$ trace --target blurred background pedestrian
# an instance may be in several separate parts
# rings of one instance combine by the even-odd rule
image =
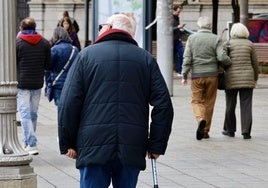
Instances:
[[[79,26],[76,20],[73,18],[69,16],[69,12],[65,10],[65,12],[64,10],[62,16],[61,21],[60,19],[57,26],[60,26],[63,18],[67,17],[70,18],[71,22],[75,29],[75,32],[78,33],[80,29],[79,30]]]
[[[174,5],[173,10],[173,47],[175,70],[177,74],[177,76],[181,77],[181,72],[182,68],[183,58],[184,49],[182,41],[182,33],[181,29],[186,25],[180,23],[180,14],[182,10],[182,6],[180,5]]]
[[[68,17],[64,17],[61,21],[61,22],[60,26],[64,28],[68,33],[72,41],[72,45],[76,46],[79,52],[80,50],[81,52],[81,47],[79,39],[77,33],[76,34],[75,29],[72,23],[70,18]]]
[[[55,105],[58,106],[58,105],[60,98],[62,89],[69,70],[78,53],[78,49],[71,44],[71,40],[69,35],[67,31],[62,27],[58,27],[54,30],[52,39],[54,44],[52,48],[51,49],[51,64],[48,72],[46,72],[46,85],[47,87],[50,83],[53,89],[53,97]],[[59,73],[61,75],[58,77]]]

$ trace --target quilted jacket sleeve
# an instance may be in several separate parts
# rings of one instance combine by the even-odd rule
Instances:
[[[151,121],[150,128],[149,141],[148,152],[153,153],[160,154],[164,154],[167,147],[169,136],[171,132],[171,128],[173,119],[173,108],[170,96],[164,79],[155,60],[151,65],[151,86],[150,104],[153,108],[151,114]]]

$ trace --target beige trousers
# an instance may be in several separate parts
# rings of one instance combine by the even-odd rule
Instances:
[[[192,99],[191,103],[192,103],[193,112],[198,123],[203,119],[206,120],[205,132],[209,132],[211,125],[212,118],[216,99],[217,92],[218,78],[216,77],[206,77],[202,78],[198,78],[192,79],[191,86],[192,95]]]

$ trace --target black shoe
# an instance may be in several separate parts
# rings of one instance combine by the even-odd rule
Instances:
[[[203,138],[205,139],[209,139],[210,137],[208,133],[206,132],[205,131]]]
[[[233,137],[235,137],[235,133],[233,132],[229,132],[225,130],[221,132],[223,133],[222,134],[226,136]]]
[[[206,123],[206,121],[205,120],[201,120],[199,124],[198,128],[196,132],[196,139],[198,140],[202,140],[203,137],[204,139],[204,130]]]
[[[244,133],[242,134],[244,139],[251,139],[251,137],[249,133]]]

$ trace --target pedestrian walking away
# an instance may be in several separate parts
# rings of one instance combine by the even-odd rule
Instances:
[[[251,139],[252,117],[252,106],[253,90],[257,84],[259,68],[258,67],[258,62],[256,54],[253,43],[249,39],[248,41],[249,33],[248,28],[241,23],[235,23],[232,27],[230,33],[230,56],[232,61],[232,65],[225,71],[225,89],[226,107],[224,125],[222,134],[231,137],[235,137],[236,127],[236,117],[235,112],[237,101],[237,97],[239,93],[240,104],[241,118],[241,131],[244,139]]]
[[[200,140],[204,138],[208,139],[210,137],[209,134],[216,98],[218,83],[218,63],[220,62],[221,67],[226,68],[231,65],[231,61],[224,50],[219,36],[216,35],[211,32],[211,28],[212,24],[210,18],[206,16],[199,18],[197,22],[198,28],[198,32],[194,34],[190,35],[187,41],[184,54],[184,59],[182,69],[183,78],[182,80],[182,84],[185,85],[187,84],[187,75],[191,70],[191,76],[192,106],[193,112],[197,122],[198,126],[196,133],[196,139]]]
[[[149,159],[153,158],[157,159],[160,155],[164,155],[167,147],[173,119],[173,108],[168,89],[156,61],[150,53],[139,47],[134,39],[136,28],[136,23],[134,19],[124,14],[118,14],[110,16],[106,23],[101,25],[99,35],[95,43],[82,50],[78,55],[69,72],[63,88],[58,108],[59,119],[58,125],[60,152],[76,160],[76,165],[80,173],[80,188],[94,188],[99,187],[108,188],[111,183],[114,188],[135,188],[137,183],[140,171],[146,169],[146,153]],[[149,113],[151,105],[153,110]]]
[[[70,37],[68,33],[65,29],[61,27],[56,27],[53,33],[53,37],[52,37],[54,45],[51,49],[51,64],[49,69],[50,70],[46,72],[46,91],[50,86],[52,90],[52,99],[54,99],[54,102],[56,106],[58,105],[60,98],[62,89],[69,70],[72,65],[73,62],[78,54],[78,49],[74,46],[72,46]]]
[[[17,101],[17,107],[21,122],[21,126],[23,130],[24,136],[24,147],[27,152],[34,155],[39,153],[37,146],[37,140],[35,132],[36,132],[37,124],[38,110],[41,92],[44,82],[44,75],[45,69],[48,69],[50,65],[50,45],[48,41],[36,32],[36,24],[34,18],[28,17],[21,21],[20,26],[20,32],[17,37],[16,42],[17,71],[18,88]]]

